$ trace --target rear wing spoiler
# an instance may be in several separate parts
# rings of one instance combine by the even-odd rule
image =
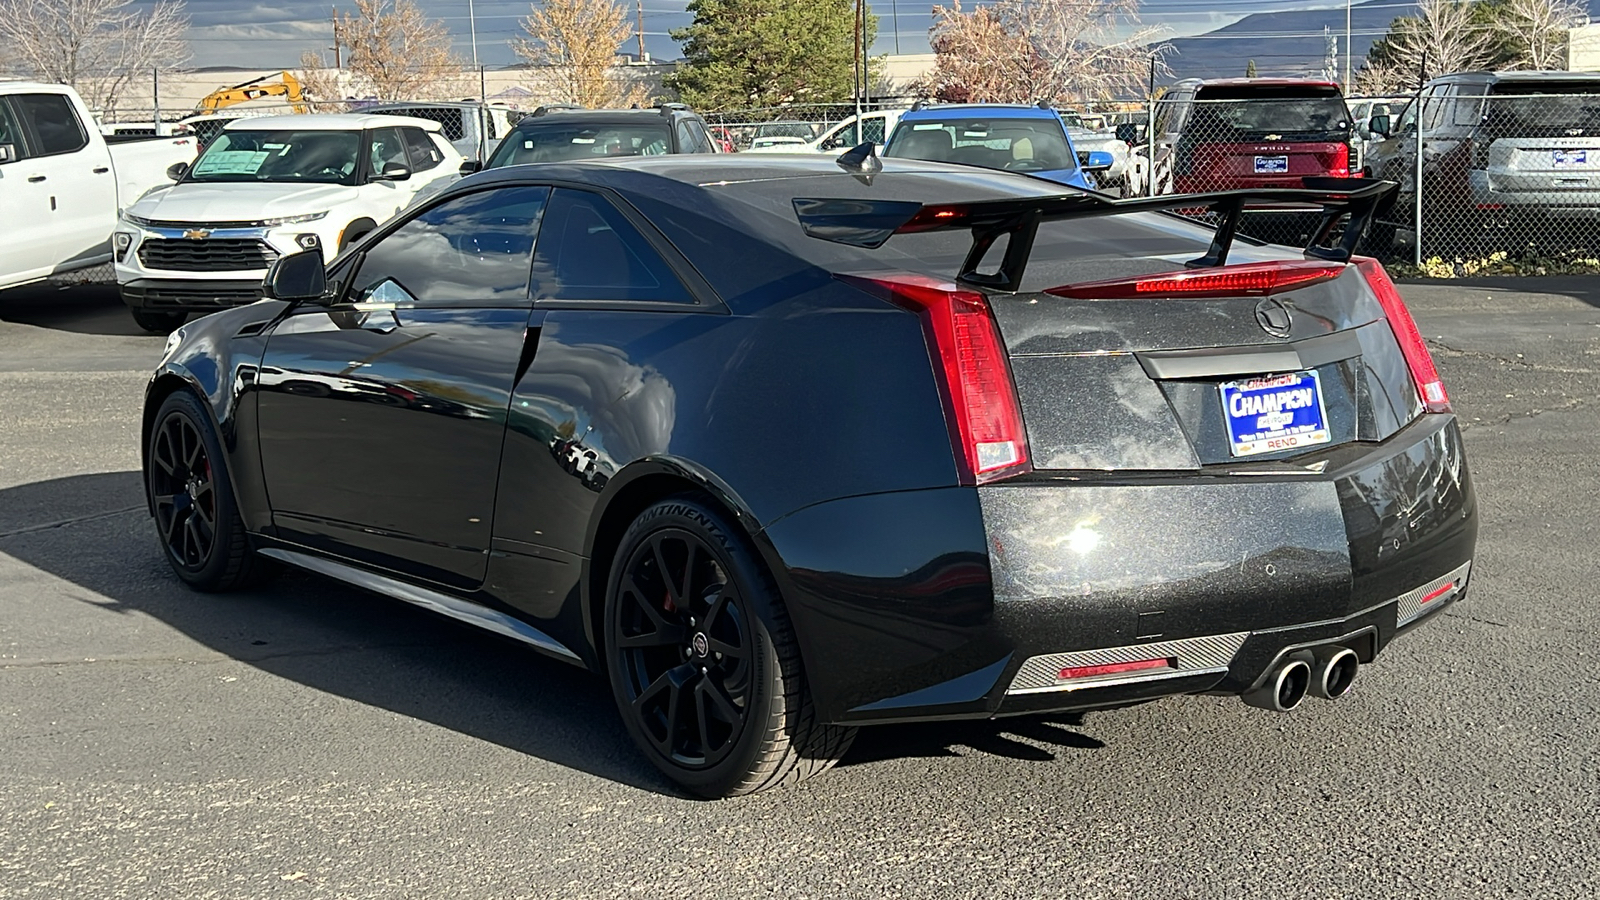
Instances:
[[[1391,181],[1308,177],[1301,189],[1255,189],[1123,199],[1087,192],[1040,197],[946,204],[837,198],[796,198],[792,201],[802,229],[809,237],[871,249],[881,247],[892,235],[942,230],[971,229],[973,242],[956,281],[1013,293],[1020,285],[1041,222],[1167,210],[1206,210],[1218,218],[1216,233],[1206,254],[1185,264],[1192,269],[1225,265],[1245,209],[1321,207],[1320,219],[1305,250],[1306,258],[1347,263],[1372,220],[1393,204],[1397,185]],[[986,254],[1002,235],[1009,238],[998,270],[987,274],[978,270]],[[1348,221],[1341,232],[1336,226],[1348,215]]]

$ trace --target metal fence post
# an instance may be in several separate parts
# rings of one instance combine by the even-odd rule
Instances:
[[[1423,111],[1422,102],[1427,79],[1427,52],[1423,51],[1417,93],[1413,103],[1416,112],[1413,118],[1415,131],[1415,159],[1413,176],[1414,180],[1414,265],[1420,267],[1423,259]]]
[[[486,146],[489,136],[489,128],[492,118],[487,106],[486,68],[480,64],[479,68],[480,82],[480,104],[478,110],[478,121],[477,160],[481,163],[485,162]]]
[[[1146,192],[1149,197],[1155,196],[1155,107],[1157,101],[1155,95],[1155,82],[1157,63],[1157,57],[1151,54],[1147,94],[1147,117],[1146,128],[1147,134],[1146,183]]]
[[[158,136],[162,135],[162,126],[159,91],[160,86],[159,79],[159,68],[152,68],[152,87],[153,121],[154,134]]]

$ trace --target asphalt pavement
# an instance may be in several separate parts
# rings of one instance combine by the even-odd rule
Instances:
[[[167,571],[141,503],[137,438],[143,384],[164,340],[140,333],[106,287],[34,288],[0,294],[0,898],[673,898],[696,897],[1578,898],[1600,896],[1600,684],[1597,674],[1596,521],[1600,514],[1600,278],[1403,284],[1462,418],[1483,516],[1469,597],[1364,669],[1350,697],[1275,715],[1227,698],[1192,697],[1079,716],[865,729],[840,767],[800,787],[719,803],[678,795],[631,747],[600,679],[409,607],[304,575],[288,574],[265,591],[217,597],[190,593]]]

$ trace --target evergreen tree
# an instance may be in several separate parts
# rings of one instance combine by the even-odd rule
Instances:
[[[665,82],[695,108],[724,109],[771,106],[786,103],[844,102],[852,98],[855,60],[855,1],[848,0],[691,0],[686,9],[695,16],[691,26],[671,31],[671,36],[682,43],[686,63]],[[877,19],[869,13],[863,55],[875,36]]]

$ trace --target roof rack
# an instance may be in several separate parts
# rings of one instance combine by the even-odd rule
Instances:
[[[956,281],[1014,293],[1019,287],[1041,222],[1150,211],[1204,209],[1218,216],[1217,231],[1206,254],[1185,264],[1191,269],[1224,266],[1243,211],[1248,208],[1322,206],[1321,217],[1304,252],[1307,258],[1348,263],[1371,221],[1393,203],[1398,184],[1383,180],[1307,177],[1301,189],[1250,189],[1198,194],[1180,194],[1118,200],[1090,192],[1026,198],[928,205],[915,201],[808,198],[795,198],[792,202],[803,230],[809,237],[871,249],[879,247],[895,234],[969,228],[973,242]],[[997,272],[979,272],[984,256],[1000,237],[1007,237],[1006,252]],[[1333,244],[1338,223],[1348,214],[1349,220]]]
[[[577,110],[581,110],[585,108],[579,104],[561,103],[543,105],[537,108],[531,113],[531,117],[538,117],[547,115],[554,112]]]
[[[690,107],[686,104],[679,102],[662,102],[656,104],[655,108],[659,110],[660,116],[669,117],[675,112],[684,111],[689,111]]]

